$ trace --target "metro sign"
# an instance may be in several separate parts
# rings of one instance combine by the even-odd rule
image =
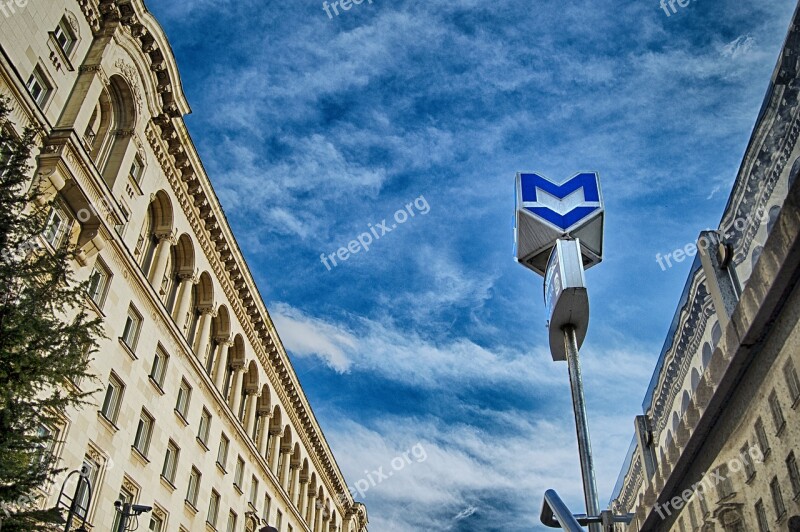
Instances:
[[[560,238],[580,238],[584,267],[588,268],[602,261],[602,251],[604,211],[598,173],[590,172],[580,173],[559,183],[548,179],[540,174],[520,172],[516,177],[515,250],[515,258],[518,262],[544,276],[548,258],[556,240]]]

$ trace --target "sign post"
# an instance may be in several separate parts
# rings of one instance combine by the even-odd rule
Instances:
[[[586,519],[590,532],[601,532],[600,511],[582,381],[579,352],[587,331],[589,318],[589,303],[583,270],[602,261],[603,218],[604,212],[597,173],[580,173],[561,183],[555,183],[536,173],[518,173],[515,222],[515,260],[544,277],[544,300],[547,311],[550,349],[553,361],[567,361],[575,421],[586,509]]]

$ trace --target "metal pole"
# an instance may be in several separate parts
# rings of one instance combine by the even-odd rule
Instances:
[[[131,504],[127,502],[124,502],[121,509],[117,511],[121,511],[120,521],[116,532],[125,532],[127,525],[127,521],[130,514]]]
[[[565,338],[565,342],[576,427],[587,515],[597,517],[600,513],[592,455],[591,444],[589,433],[579,358],[579,351],[575,327],[567,324],[563,329]],[[593,522],[589,527],[590,532],[601,532],[601,525]]]

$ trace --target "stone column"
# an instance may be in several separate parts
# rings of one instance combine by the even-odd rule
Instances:
[[[277,450],[280,445],[280,440],[279,436],[281,432],[281,427],[270,427],[268,431],[270,440],[270,445],[268,445],[268,462],[270,470],[277,474],[277,457],[278,453]]]
[[[220,339],[216,350],[215,363],[213,370],[213,377],[214,383],[219,392],[222,394],[224,382],[225,370],[227,363],[229,350],[233,343],[230,338]]]
[[[270,415],[268,411],[259,414],[260,420],[259,424],[260,426],[258,442],[259,455],[268,460],[268,457],[266,456],[268,440],[269,440],[269,428]]]
[[[156,291],[158,293],[160,293],[161,286],[168,260],[171,246],[174,245],[174,239],[171,233],[162,234],[155,235],[158,239],[158,243],[155,251],[155,255],[148,280]]]
[[[279,480],[280,484],[288,491],[289,483],[289,475],[291,467],[291,448],[285,449],[281,448],[281,453],[285,455],[283,459],[283,467],[280,473],[281,478]]]
[[[191,273],[182,273],[178,275],[180,280],[179,284],[177,300],[173,313],[173,318],[182,332],[186,335],[186,325],[188,321],[188,316],[189,306],[191,299],[191,294],[193,287],[198,281],[196,277]]]
[[[300,464],[295,464],[294,461],[290,461],[290,470],[289,479],[288,490],[287,490],[290,495],[290,499],[292,503],[296,504],[297,493],[299,476],[299,470]]]
[[[233,375],[232,378],[232,383],[230,391],[230,396],[229,405],[235,416],[238,412],[242,394],[241,392],[244,366],[241,362],[235,366],[232,366]]]
[[[307,505],[305,513],[305,518],[306,522],[311,530],[313,530],[313,524],[316,508],[316,499],[317,495],[316,490],[310,490],[309,488],[308,494]]]
[[[255,443],[256,437],[255,433],[257,412],[258,396],[255,391],[248,393],[244,425],[248,434]]]
[[[299,479],[300,487],[297,499],[296,506],[299,512],[304,516],[304,511],[306,504],[307,498],[308,484],[309,480],[308,476],[303,476],[302,473]]]
[[[330,517],[326,507],[324,505],[320,512],[319,526],[318,531],[323,532],[326,530]]]
[[[314,507],[314,511],[312,531],[315,532],[319,532],[321,524],[322,518],[321,512],[323,501],[317,500]]]
[[[209,345],[210,339],[211,326],[214,315],[213,308],[211,307],[204,307],[200,309],[201,314],[198,326],[198,334],[195,340],[196,347],[195,354],[203,361]]]

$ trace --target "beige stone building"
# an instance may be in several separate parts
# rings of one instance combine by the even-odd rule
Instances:
[[[62,427],[51,427],[60,464],[71,471],[83,467],[94,485],[91,502],[85,489],[78,491],[79,516],[85,516],[90,530],[114,531],[119,515],[113,503],[120,499],[154,507],[139,519],[139,531],[253,531],[268,523],[282,532],[364,532],[368,523],[365,506],[354,501],[304,394],[196,152],[182,117],[190,111],[167,37],[141,0],[13,0],[0,6],[0,92],[13,103],[13,128],[34,125],[42,129],[34,162],[36,178],[46,182],[57,205],[43,239],[54,246],[68,239],[80,248],[77,278],[91,281],[86,303],[104,322],[107,336],[90,366],[99,382],[78,383],[86,389],[101,387],[95,407],[68,412]],[[55,504],[63,474],[46,494],[46,505]]]
[[[800,15],[796,12],[717,232],[702,232],[696,244],[661,260],[682,260],[697,253],[643,405],[643,414],[635,419],[635,436],[610,504],[615,513],[633,513],[633,523],[616,529],[630,531],[789,531],[792,518],[800,515],[800,418],[798,411],[800,403],[800,292],[798,287],[800,276],[800,128]]]

